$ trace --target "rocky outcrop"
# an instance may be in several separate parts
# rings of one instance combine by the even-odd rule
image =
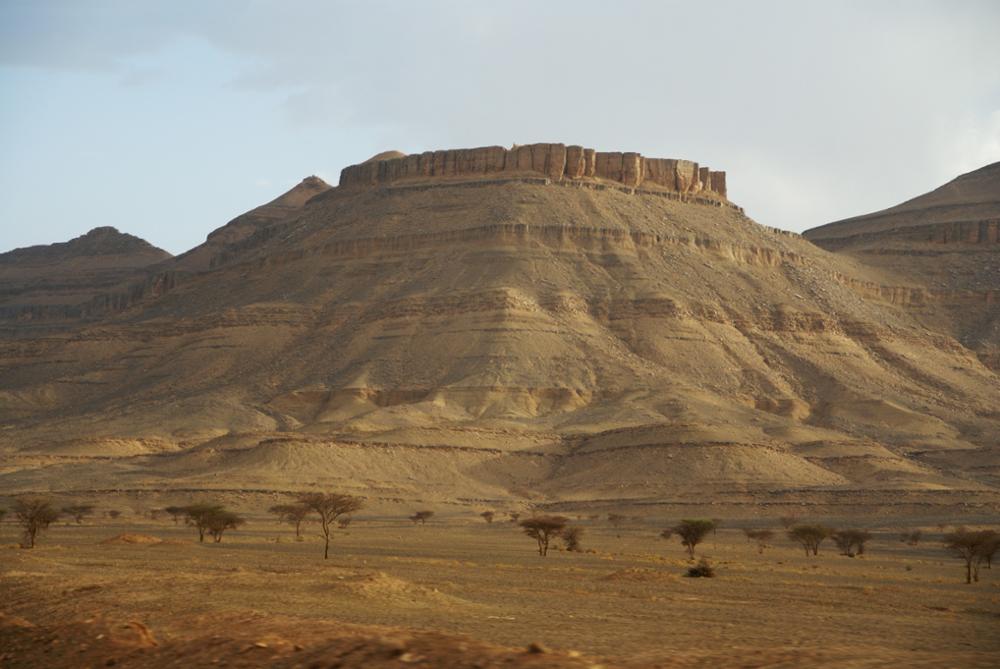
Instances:
[[[727,199],[725,172],[714,171],[688,160],[648,158],[634,152],[599,152],[582,146],[553,143],[542,143],[505,148],[498,146],[426,152],[404,156],[394,152],[385,152],[363,163],[343,168],[340,180],[340,187],[367,187],[407,180],[462,177],[473,178],[499,174],[538,173],[554,181],[575,180],[602,180],[620,183],[628,187],[660,188],[684,194],[704,193]]]

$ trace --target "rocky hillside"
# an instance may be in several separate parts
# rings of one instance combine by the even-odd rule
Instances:
[[[1000,370],[1000,162],[958,177],[935,190],[888,209],[815,228],[804,233],[807,238],[826,249],[847,255],[897,278],[898,283],[907,286],[892,298],[930,327],[951,333],[964,345],[975,351],[983,362],[995,370]]]
[[[208,235],[206,242],[179,256],[175,257],[139,238],[108,227],[97,228],[69,242],[19,249],[0,255],[0,336],[20,337],[30,330],[38,334],[77,328],[114,315],[142,302],[156,298],[190,276],[207,270],[230,254],[264,242],[271,229],[270,224],[295,215],[310,198],[330,188],[321,178],[311,176],[277,198],[238,217]]]
[[[94,298],[113,290],[124,282],[143,274],[143,270],[169,259],[170,254],[137,237],[120,232],[112,227],[99,227],[68,242],[22,248],[0,254],[0,330],[9,331],[14,323],[22,334],[27,326],[43,326],[76,321],[95,312]]]
[[[273,231],[279,229],[270,225],[295,216],[311,198],[330,189],[329,184],[315,176],[310,176],[277,198],[238,217],[207,235],[206,242],[179,256],[170,267],[171,271],[189,273],[205,271],[226,260],[231,255],[265,242]]]
[[[710,494],[719,500],[782,499],[840,504],[997,504],[1000,378],[946,329],[929,329],[899,295],[898,277],[841,254],[827,253],[803,238],[760,226],[729,201],[713,172],[682,190],[677,174],[650,179],[656,163],[640,158],[642,180],[626,177],[624,158],[582,158],[583,172],[569,170],[571,147],[531,145],[502,153],[493,148],[404,156],[395,153],[345,170],[338,188],[313,183],[291,206],[254,211],[209,236],[206,243],[163,265],[175,280],[94,324],[45,339],[0,340],[0,445],[9,457],[0,482],[7,490],[203,487],[293,491],[322,485],[387,499],[518,499],[557,505],[684,503]],[[612,162],[622,172],[597,172]],[[512,153],[519,167],[505,170]]]

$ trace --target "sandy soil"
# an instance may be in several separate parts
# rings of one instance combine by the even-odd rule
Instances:
[[[1000,664],[1000,571],[984,570],[980,584],[965,586],[961,564],[941,549],[935,527],[924,528],[928,538],[916,548],[898,542],[898,527],[877,528],[867,556],[856,560],[837,555],[831,545],[811,559],[782,538],[760,556],[737,529],[721,530],[700,547],[718,566],[717,579],[682,578],[687,563],[678,542],[657,539],[658,525],[649,521],[616,531],[601,522],[584,520],[586,553],[555,551],[541,559],[530,541],[507,522],[486,523],[449,519],[418,526],[391,518],[360,519],[336,536],[330,560],[323,562],[315,525],[299,543],[291,531],[264,518],[251,518],[252,524],[217,544],[198,545],[193,530],[163,520],[53,526],[34,551],[16,549],[13,526],[4,525],[0,553],[0,667],[76,666],[402,666],[648,666],[679,667],[906,666],[988,667]],[[545,653],[528,652],[531,643],[541,644]]]

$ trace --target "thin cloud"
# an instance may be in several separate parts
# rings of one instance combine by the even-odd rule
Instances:
[[[148,159],[167,162],[176,192],[200,190],[183,160],[205,162],[211,146],[221,179],[232,179],[230,207],[250,205],[261,194],[255,186],[235,195],[271,162],[281,161],[280,173],[330,171],[384,149],[414,150],[552,140],[581,143],[605,150],[636,150],[652,156],[689,158],[730,172],[731,195],[762,223],[797,230],[891,205],[1000,157],[997,120],[1000,112],[1000,4],[993,2],[852,2],[825,4],[784,1],[709,3],[639,1],[611,4],[600,2],[249,3],[6,3],[0,7],[0,87],[17,79],[3,74],[30,68],[44,84],[47,71],[107,73],[149,99],[149,127],[172,127],[186,94],[190,113],[204,117],[183,145]],[[0,216],[31,216],[37,227],[63,224],[30,193],[1,182]],[[29,100],[18,105],[17,85],[11,82],[3,112],[23,126],[36,114]],[[250,149],[227,144],[235,125],[245,132],[244,144],[260,146],[248,164],[226,168],[225,156]],[[94,206],[83,219],[109,216],[98,204],[103,185],[131,178],[125,169],[120,175],[93,174]],[[185,216],[187,245],[198,243],[208,230],[225,222]],[[52,165],[66,160],[58,145],[34,145]],[[156,117],[157,95],[169,95],[162,117]],[[0,159],[10,171],[22,157],[10,154]],[[152,237],[162,231],[164,222],[148,221]],[[69,98],[64,123],[77,123]],[[177,44],[206,44],[196,55]],[[197,201],[207,213],[220,205]],[[122,227],[137,225],[125,213]]]

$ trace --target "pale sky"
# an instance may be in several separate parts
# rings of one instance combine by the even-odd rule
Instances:
[[[353,2],[0,0],[0,250],[65,240],[109,224],[177,254],[201,243],[210,231],[315,173],[335,185],[341,168],[389,148],[406,152],[512,143],[561,142],[696,161],[727,172],[731,198],[761,223],[798,231],[841,218],[884,208],[936,187],[959,174],[1000,160],[1000,1],[728,2],[487,1]]]

